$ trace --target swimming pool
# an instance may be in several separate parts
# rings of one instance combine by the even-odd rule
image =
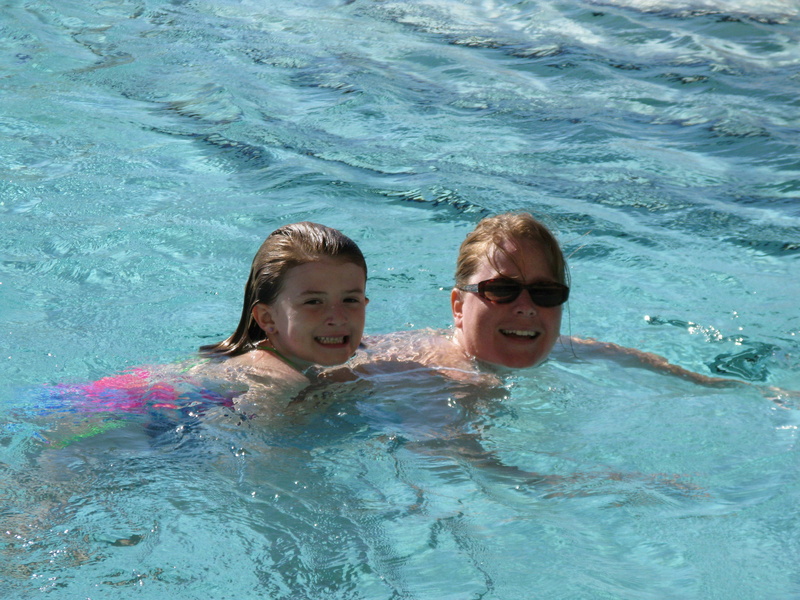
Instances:
[[[569,253],[573,286],[564,332],[653,351],[699,373],[733,373],[759,384],[798,390],[800,201],[798,8],[795,2],[735,0],[578,2],[313,0],[260,2],[12,0],[2,10],[0,238],[0,382],[2,532],[0,590],[5,598],[486,598],[787,598],[800,594],[800,531],[796,402],[774,403],[756,390],[714,390],[558,350],[556,360],[483,391],[427,374],[395,375],[321,391],[308,410],[273,423],[240,423],[222,408],[152,431],[146,414],[56,451],[42,447],[36,431],[50,418],[38,403],[44,385],[90,381],[131,368],[180,360],[234,326],[250,259],[266,233],[286,222],[310,219],[341,229],[361,245],[370,264],[367,334],[449,325],[448,295],[457,245],[482,215],[513,209],[531,210],[553,226]]]

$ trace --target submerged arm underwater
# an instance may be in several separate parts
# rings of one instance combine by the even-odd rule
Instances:
[[[642,368],[658,373],[675,376],[705,387],[718,388],[756,388],[763,397],[779,404],[788,399],[800,399],[800,391],[788,390],[779,387],[759,384],[741,379],[726,378],[709,376],[695,372],[669,362],[665,357],[656,354],[618,345],[614,343],[597,341],[593,339],[583,339],[574,337],[564,338],[565,345],[582,350],[580,358],[590,358],[609,359],[624,367]]]

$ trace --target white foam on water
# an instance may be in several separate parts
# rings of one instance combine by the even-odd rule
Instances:
[[[710,12],[761,19],[787,19],[797,17],[800,12],[800,6],[793,0],[606,0],[598,1],[588,0],[592,4],[624,7],[646,12],[661,12],[674,13],[687,12],[691,13]]]

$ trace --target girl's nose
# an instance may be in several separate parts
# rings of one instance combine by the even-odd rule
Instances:
[[[344,306],[334,304],[331,308],[328,317],[328,323],[336,325],[341,324],[347,322],[347,315]]]

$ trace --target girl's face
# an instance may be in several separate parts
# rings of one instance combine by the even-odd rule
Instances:
[[[483,362],[515,368],[522,368],[537,365],[546,359],[560,335],[562,307],[542,307],[535,304],[528,292],[524,290],[512,303],[496,304],[482,298],[477,294],[454,289],[451,295],[451,303],[454,319],[456,342],[470,355]],[[525,284],[558,282],[549,267],[544,253],[539,245],[529,240],[505,241],[502,247],[515,261],[493,247],[493,261],[497,269],[490,264],[488,256],[482,259],[479,267],[467,283],[473,284],[486,280],[501,277],[509,278]]]
[[[329,259],[322,260],[290,268],[284,277],[282,288],[274,302],[270,306],[259,302],[253,310],[254,316],[276,350],[299,368],[305,368],[313,364],[328,366],[344,363],[355,353],[360,343],[365,322],[365,310],[368,300],[365,296],[366,277],[362,268],[352,263]]]

